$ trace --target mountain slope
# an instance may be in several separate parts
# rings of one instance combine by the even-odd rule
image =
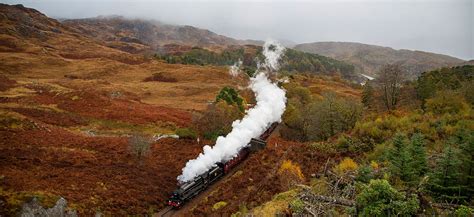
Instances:
[[[204,30],[189,26],[174,26],[161,23],[157,21],[134,19],[129,19],[118,16],[112,17],[101,17],[82,19],[64,20],[62,23],[70,28],[75,30],[83,35],[93,38],[106,46],[131,53],[146,53],[159,54],[166,57],[168,63],[178,63],[206,65],[231,65],[240,59],[245,60],[245,63],[254,61],[255,55],[245,55],[257,49],[261,51],[261,47],[252,45],[246,46],[242,46],[245,44],[259,44],[263,43],[259,41],[243,40],[238,40],[224,36],[219,35],[208,30]],[[342,74],[344,78],[354,81],[360,81],[361,79],[354,71],[354,67],[348,64],[334,59],[312,54],[305,54],[299,51],[289,52],[291,65],[294,67],[285,68],[284,66],[282,70],[304,72],[309,72],[332,75],[338,72]],[[226,59],[224,64],[220,61],[223,55]],[[171,55],[175,57],[167,57]],[[285,66],[289,64],[282,64]]]
[[[104,94],[112,92],[119,92],[123,95],[129,96],[135,101],[138,97],[141,102],[174,108],[179,108],[199,110],[206,108],[208,99],[213,99],[222,86],[231,85],[232,78],[227,72],[226,67],[178,66],[157,61],[152,58],[146,58],[141,54],[134,54],[107,46],[104,42],[90,37],[54,19],[48,17],[36,10],[19,5],[0,4],[0,77],[5,76],[9,79],[26,85],[33,82],[36,86],[44,83],[45,86],[60,85],[61,91],[84,90],[89,91],[92,86],[95,93]],[[152,82],[143,82],[143,80],[157,72],[163,73],[178,80],[176,83],[161,83],[157,85]],[[27,91],[19,85],[20,90],[13,88],[10,93],[1,93],[5,96],[10,94],[15,97],[19,94],[14,91]],[[183,99],[175,100],[181,96]],[[202,85],[205,81],[206,85]]]
[[[36,10],[17,5],[13,6],[0,4],[0,169],[2,177],[0,181],[0,216],[16,216],[23,202],[34,196],[55,202],[58,195],[67,199],[69,206],[76,208],[79,215],[92,216],[98,210],[107,216],[150,215],[163,207],[168,196],[175,189],[176,179],[188,159],[192,159],[200,153],[204,145],[213,145],[210,141],[201,140],[164,138],[152,143],[146,157],[140,158],[133,153],[134,145],[126,138],[133,134],[143,134],[147,137],[174,134],[180,129],[190,127],[193,115],[205,110],[222,88],[228,86],[237,89],[248,85],[248,80],[245,76],[232,77],[225,66],[168,64],[153,58],[144,58],[142,53],[136,54],[115,49],[106,42],[48,17]],[[248,192],[243,190],[239,195],[227,194],[209,200],[230,201],[241,201],[255,206],[268,199],[280,189],[273,181],[269,182],[262,173],[273,169],[288,150],[294,150],[295,144],[279,139],[274,139],[273,145],[238,169],[243,176],[224,183],[222,189],[228,186],[240,186],[252,177]],[[306,75],[298,78],[316,94],[331,90],[357,97],[360,91],[344,81],[330,78],[309,79]],[[303,154],[307,147],[300,143],[298,151],[288,156],[297,163],[312,162],[303,171],[308,176],[323,165],[327,157],[315,157]],[[127,39],[123,44],[138,49],[150,49],[149,45],[139,41]],[[200,206],[199,216],[216,214],[211,206]],[[235,203],[226,207],[225,213],[237,212],[239,204]],[[169,80],[150,79],[156,75],[163,76]],[[317,66],[316,62],[310,62],[310,66]]]
[[[12,72],[19,71],[7,63],[18,63],[18,61],[9,61],[9,57],[17,60],[18,56],[33,55],[39,59],[55,58],[48,63],[52,65],[58,64],[66,59],[78,59],[101,58],[111,59],[129,64],[135,64],[143,62],[143,57],[134,56],[122,51],[104,46],[89,38],[82,35],[74,29],[67,27],[56,20],[48,17],[36,10],[19,5],[12,5],[0,4],[0,52],[9,52],[2,55],[0,71]]]
[[[423,72],[442,67],[451,66],[456,65],[463,62],[463,60],[445,55],[438,54],[420,51],[403,50],[397,50],[387,47],[348,42],[316,42],[296,45],[294,48],[298,50],[322,55],[334,58],[343,61],[354,64],[361,73],[367,74],[375,77],[381,66],[391,63],[399,63],[409,72],[409,76],[412,78],[419,76]]]
[[[211,31],[190,26],[177,26],[165,24],[156,21],[136,19],[128,19],[118,16],[112,17],[101,17],[82,19],[63,20],[63,24],[75,29],[83,34],[107,43],[108,46],[115,47],[126,51],[137,52],[149,49],[155,50],[166,44],[175,44],[206,47],[234,45],[249,43],[245,41],[241,41],[228,37],[217,34]],[[134,48],[126,47],[133,43]]]

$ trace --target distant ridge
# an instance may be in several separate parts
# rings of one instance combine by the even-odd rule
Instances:
[[[397,50],[387,47],[350,42],[317,42],[311,43],[299,44],[293,47],[297,50],[326,56],[330,57],[353,64],[360,72],[373,76],[377,75],[378,71],[383,65],[391,63],[399,63],[408,71],[411,78],[419,76],[422,72],[431,70],[442,67],[458,65],[464,62],[464,60],[445,55],[427,52],[406,50],[405,49]]]

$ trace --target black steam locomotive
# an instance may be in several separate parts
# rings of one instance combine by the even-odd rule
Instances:
[[[240,150],[238,154],[233,158],[225,162],[218,163],[213,167],[206,172],[196,177],[192,180],[183,184],[176,190],[172,194],[168,200],[166,204],[175,208],[180,208],[184,203],[192,198],[197,195],[204,190],[210,185],[215,182],[223,176],[228,173],[236,166],[241,162],[247,158],[249,154],[257,151],[263,149],[266,145],[266,140],[271,134],[278,124],[279,123],[274,123],[258,138],[253,138],[250,142],[248,146]]]

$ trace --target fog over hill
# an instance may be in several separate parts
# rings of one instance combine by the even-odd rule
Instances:
[[[280,40],[284,39],[298,43],[305,43],[325,41],[346,41],[392,47],[396,49],[419,50],[450,55],[466,60],[474,58],[473,49],[473,7],[472,0],[441,0],[395,1],[381,0],[327,1],[321,0],[292,2],[294,1],[265,1],[253,2],[240,0],[218,1],[214,0],[206,1],[192,1],[188,0],[172,1],[165,1],[161,0],[151,1],[140,0],[136,1],[127,0],[118,2],[109,0],[88,1],[76,0],[63,1],[51,0],[36,1],[32,0],[0,0],[10,4],[23,4],[41,11],[50,17],[71,19],[94,17],[101,15],[118,15],[134,18],[152,19],[175,25],[188,25],[208,30],[237,39],[249,39],[264,40],[268,38],[272,38]]]
[[[361,73],[365,73],[373,76],[377,75],[378,71],[383,65],[396,63],[402,65],[408,72],[412,78],[419,76],[422,72],[431,70],[442,67],[453,66],[463,63],[464,61],[460,59],[445,55],[438,54],[420,51],[414,51],[402,49],[400,50],[396,50],[392,48],[358,43],[344,42],[317,42],[315,43],[300,44],[293,47],[296,49],[302,51],[330,57],[353,64]]]
[[[257,40],[240,40],[217,34],[211,31],[190,26],[185,26],[165,24],[159,21],[140,19],[131,19],[119,16],[102,16],[93,18],[63,20],[62,23],[71,28],[76,30],[82,34],[86,35],[106,43],[107,46],[132,53],[138,53],[146,51],[153,53],[163,50],[175,50],[190,49],[194,46],[204,47],[213,50],[220,50],[224,47],[230,46],[250,44],[261,45],[262,42]],[[319,42],[293,45],[291,41],[283,41],[287,44],[296,49],[302,51],[322,55],[352,64],[356,67],[356,71],[359,73],[376,76],[379,68],[385,64],[396,63],[400,64],[408,71],[411,78],[414,78],[423,72],[435,69],[441,67],[457,65],[465,61],[454,57],[421,51],[415,51],[403,49],[399,50],[388,47],[349,42]],[[180,46],[169,46],[175,44]]]
[[[104,41],[113,42],[113,41],[132,42],[139,44],[146,44],[155,49],[161,45],[174,43],[178,44],[195,46],[230,45],[236,45],[244,42],[235,39],[220,35],[205,29],[201,29],[191,26],[186,26],[168,25],[157,21],[138,19],[129,19],[119,16],[110,16],[108,17],[102,17],[79,19],[64,20],[63,23],[78,30],[82,33]]]

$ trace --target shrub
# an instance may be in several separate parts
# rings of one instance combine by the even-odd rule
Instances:
[[[215,211],[224,207],[227,206],[227,202],[223,201],[220,201],[216,203],[213,205],[213,210]]]
[[[336,154],[338,151],[336,145],[330,142],[326,142],[324,141],[322,142],[315,142],[308,144],[308,147],[314,152],[322,153],[330,155],[331,154]]]
[[[215,104],[210,104],[205,112],[201,115],[195,115],[193,118],[193,125],[205,139],[215,139],[219,136],[224,135],[231,131],[232,127],[232,123],[236,120],[242,118],[243,114],[235,105],[229,105],[225,102],[222,101]]]
[[[349,150],[350,146],[352,145],[352,141],[350,137],[347,137],[346,135],[343,135],[339,136],[336,142],[337,144],[337,149],[340,151],[345,151]]]
[[[375,161],[372,160],[370,163],[371,168],[374,170],[380,169],[379,168],[379,164]]]
[[[441,114],[448,113],[455,114],[468,109],[469,107],[463,97],[456,93],[451,91],[447,91],[445,92],[439,92],[435,97],[431,98],[426,101],[426,110],[427,112],[431,112],[435,114]]]
[[[160,73],[154,73],[152,76],[148,77],[147,77],[142,81],[147,82],[155,81],[166,82],[175,82],[179,81],[177,79],[166,75],[162,72],[158,72]]]
[[[279,172],[282,173],[286,171],[288,171],[293,174],[297,176],[300,179],[304,179],[304,176],[301,171],[300,167],[296,164],[295,164],[290,160],[285,160],[280,167]]]
[[[254,76],[257,69],[256,67],[251,67],[245,66],[244,65],[243,70],[249,77],[253,77]]]
[[[282,181],[282,183],[283,187],[288,188],[295,184],[300,183],[304,180],[304,176],[299,165],[298,165],[294,163],[290,160],[285,160],[280,167],[278,172]]]
[[[458,217],[470,217],[474,215],[474,209],[471,208],[463,205],[460,206],[460,207],[455,210],[454,215]]]
[[[290,208],[293,212],[293,213],[300,214],[304,211],[305,204],[298,198],[290,202],[289,206]]]
[[[280,193],[277,194],[273,196],[272,200],[265,203],[258,207],[256,207],[252,210],[252,214],[255,216],[275,216],[280,215],[285,212],[286,212],[289,206],[289,203],[294,200],[297,196],[299,192],[298,192],[296,188],[292,190]]]
[[[336,165],[334,169],[336,173],[342,174],[350,171],[354,171],[358,169],[358,164],[350,158],[346,157],[337,165]]]
[[[207,139],[214,141],[218,139],[217,138],[220,136],[223,136],[224,134],[222,130],[217,130],[215,131],[205,132],[203,135],[204,138]]]
[[[381,162],[385,161],[387,157],[387,153],[386,153],[389,148],[387,143],[383,143],[375,145],[372,151],[366,153],[366,156],[367,160],[376,161],[374,160]]]
[[[373,179],[373,171],[372,167],[367,166],[363,166],[361,167],[360,167],[357,173],[356,180],[357,181],[367,183],[372,179]]]
[[[392,187],[387,180],[382,180],[378,179],[376,180],[371,180],[368,185],[363,185],[362,190],[356,197],[356,206],[360,216],[408,216],[416,214],[419,207],[417,198],[413,195],[407,196]]]
[[[319,195],[326,195],[331,192],[332,188],[332,187],[327,177],[323,176],[324,177],[310,179],[312,180],[311,181],[310,184],[312,192]]]
[[[244,101],[242,97],[240,97],[240,96],[234,88],[228,87],[223,87],[216,97],[216,102],[220,102],[218,101],[223,100],[229,105],[237,105],[237,106],[241,112],[244,112],[245,108],[244,107]]]
[[[143,157],[149,152],[150,146],[151,145],[153,141],[151,138],[144,135],[138,133],[134,133],[131,137],[129,137],[128,141],[130,149],[135,156],[140,160]]]
[[[195,139],[197,138],[197,134],[194,130],[187,128],[180,128],[176,130],[176,134],[181,138],[186,139]]]

